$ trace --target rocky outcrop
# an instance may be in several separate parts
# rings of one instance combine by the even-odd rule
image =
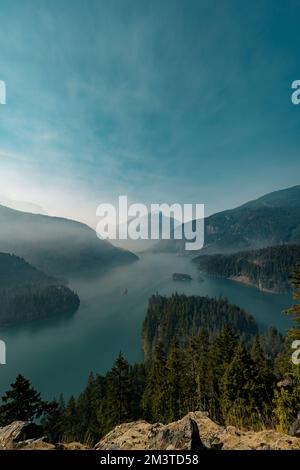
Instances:
[[[200,412],[192,412],[180,420],[166,425],[158,423],[154,424],[150,424],[145,421],[140,421],[122,424],[118,426],[103,438],[95,447],[96,450],[200,450],[216,449],[231,450],[289,450],[296,449],[300,450],[300,439],[293,437],[271,430],[266,430],[258,432],[250,431],[243,431],[238,429],[233,426],[224,427],[211,420],[206,413]]]
[[[207,413],[201,412],[191,412],[180,420],[166,425],[159,423],[151,424],[142,420],[129,423],[125,423],[115,427],[112,431],[102,438],[94,448],[96,450],[188,450],[196,451],[233,450],[300,450],[300,440],[298,436],[298,422],[294,425],[292,437],[272,430],[264,430],[259,432],[240,430],[233,426],[224,427],[216,423],[209,418]],[[42,433],[42,428],[34,424],[21,421],[17,421],[7,426],[0,428],[0,450],[18,449],[23,450],[88,450],[87,446],[77,442],[52,444],[47,442]]]
[[[47,438],[43,435],[43,427],[33,423],[21,421],[16,421],[8,425],[0,428],[0,450],[88,450],[88,447],[83,444],[76,442],[52,444],[47,442]]]
[[[298,413],[297,419],[293,422],[290,428],[289,433],[290,436],[294,436],[298,438],[300,438],[300,413]]]
[[[122,424],[118,426],[102,439],[95,447],[96,450],[126,450],[176,450],[205,450],[210,448],[214,448],[214,444],[210,440],[208,434],[200,438],[198,426],[191,413],[179,421],[167,425],[163,425],[159,423],[154,424],[150,424],[145,421],[140,421]],[[219,447],[219,442],[216,446]]]
[[[23,443],[28,442],[41,441],[43,438],[43,428],[40,426],[33,423],[21,421],[16,421],[4,427],[0,427],[0,450],[5,450],[15,448]]]

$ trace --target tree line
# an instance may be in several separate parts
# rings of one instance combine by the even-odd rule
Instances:
[[[239,306],[230,304],[226,298],[210,298],[206,296],[189,296],[175,293],[169,297],[165,297],[157,294],[152,296],[149,300],[148,306],[142,329],[142,338],[145,361],[151,360],[153,354],[157,343],[161,342],[166,353],[168,351],[174,338],[177,337],[181,346],[186,345],[190,338],[198,335],[201,330],[205,330],[212,341],[220,331],[226,326],[230,326],[235,333],[239,336],[243,336],[247,342],[254,336],[258,334],[258,327],[253,317]]]
[[[250,283],[260,288],[271,290],[278,292],[288,292],[291,288],[289,278],[292,270],[300,256],[300,245],[280,245],[257,250],[253,250],[229,254],[201,255],[194,259],[200,270],[201,270],[212,276],[218,276],[227,278],[244,276],[248,279]]]

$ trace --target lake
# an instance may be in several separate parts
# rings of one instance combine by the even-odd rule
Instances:
[[[27,377],[46,399],[51,399],[63,392],[66,397],[78,393],[84,388],[90,371],[102,373],[109,369],[121,350],[130,362],[142,361],[141,338],[141,329],[149,297],[156,292],[167,295],[176,291],[180,293],[227,297],[229,301],[242,307],[253,315],[261,328],[274,326],[284,333],[290,325],[290,319],[282,314],[282,310],[291,305],[291,296],[263,293],[255,288],[232,281],[203,277],[203,282],[199,282],[197,270],[189,258],[176,256],[172,254],[142,254],[138,262],[110,270],[104,275],[96,277],[74,278],[70,280],[70,287],[79,293],[81,304],[79,310],[71,317],[54,319],[0,330],[0,339],[5,340],[7,345],[7,364],[0,367],[0,392],[2,396],[19,372]],[[171,278],[174,272],[190,273],[194,278],[191,282],[178,281],[174,282]],[[129,289],[127,295],[123,295],[125,289]]]

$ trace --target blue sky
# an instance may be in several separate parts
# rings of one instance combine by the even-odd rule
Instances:
[[[94,224],[96,206],[101,202],[114,202],[120,194],[126,194],[132,202],[185,202],[205,203],[207,214],[234,206],[265,193],[299,183],[300,108],[291,104],[291,82],[300,77],[299,1],[266,1],[120,0],[0,0],[0,79],[5,80],[7,88],[7,105],[0,105],[0,197],[30,201],[41,205],[49,214],[62,215]]]

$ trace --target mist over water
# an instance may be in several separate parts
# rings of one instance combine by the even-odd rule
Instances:
[[[256,288],[243,285],[233,281],[203,277],[203,282],[199,282],[197,270],[188,257],[178,257],[173,254],[142,254],[138,262],[109,270],[100,276],[87,277],[78,277],[70,279],[69,286],[79,294],[81,301],[80,307],[76,315],[0,330],[0,338],[7,342],[7,365],[0,367],[0,394],[4,392],[14,380],[17,374],[21,373],[31,380],[36,388],[42,392],[43,397],[49,399],[63,392],[67,398],[71,394],[77,394],[84,388],[90,371],[103,373],[110,368],[118,353],[122,351],[130,362],[141,361],[143,357],[141,346],[141,328],[149,297],[156,292],[169,295],[176,291],[180,293],[227,297],[229,301],[242,307],[253,315],[261,328],[274,326],[284,333],[290,324],[290,320],[280,312],[292,304],[291,295],[279,295],[259,292]],[[194,279],[190,282],[174,282],[171,275],[175,272],[190,273]],[[129,292],[123,295],[126,288]]]

